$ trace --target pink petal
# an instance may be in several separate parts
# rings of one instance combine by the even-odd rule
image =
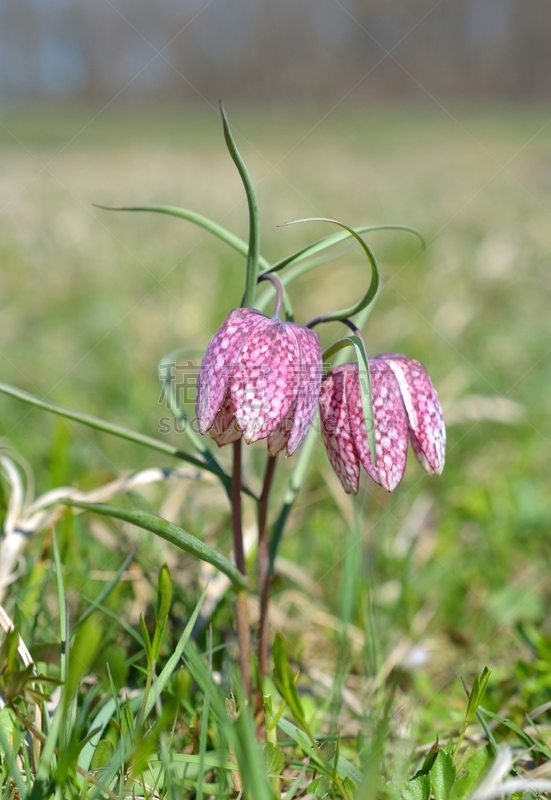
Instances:
[[[369,360],[377,467],[373,466],[364,419],[359,379],[366,380],[365,374],[359,375],[357,363],[354,370],[350,372],[347,383],[347,399],[350,423],[355,444],[362,464],[372,479],[388,491],[393,491],[401,481],[406,467],[408,440],[408,431],[407,418],[398,383],[392,372],[384,362],[373,359]]]
[[[217,414],[213,425],[210,429],[210,435],[215,442],[220,447],[238,440],[242,435],[241,431],[236,421],[233,406],[230,400],[227,397],[224,403],[219,410]]]
[[[444,466],[445,458],[446,433],[440,403],[435,389],[423,365],[419,362],[402,355],[392,354],[384,354],[377,357],[387,363],[397,379],[408,417],[412,445],[421,466],[430,474],[441,474]]]
[[[243,433],[243,437],[248,444],[269,436],[281,423],[287,414],[295,398],[298,381],[296,366],[299,360],[298,346],[296,338],[285,323],[263,317],[261,322],[247,337],[241,350],[238,367],[230,379],[230,396],[235,409],[236,419]]]
[[[271,456],[275,456],[279,452],[285,448],[289,439],[290,434],[296,407],[296,402],[293,402],[289,411],[286,416],[276,430],[269,434],[267,442],[268,451]]]
[[[298,375],[298,383],[296,399],[296,405],[286,449],[287,455],[291,455],[299,448],[307,434],[312,422],[315,412],[320,392],[322,372],[322,357],[319,337],[316,332],[294,324],[288,324],[297,338],[299,356]]]
[[[219,330],[211,340],[207,348],[202,361],[199,378],[196,401],[196,414],[198,421],[199,430],[203,435],[210,429],[214,422],[217,413],[225,398],[229,378],[238,363],[240,351],[245,341],[256,327],[266,318],[258,312],[247,308],[239,308],[231,311]]]
[[[331,464],[341,483],[346,493],[357,494],[359,486],[359,458],[350,432],[348,416],[348,409],[345,392],[345,378],[354,365],[348,364],[330,370],[327,376],[322,382],[319,403],[322,435]]]

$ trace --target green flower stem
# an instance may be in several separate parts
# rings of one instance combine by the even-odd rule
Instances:
[[[273,317],[275,320],[280,318],[283,301],[283,287],[280,280],[275,276],[268,274],[267,275],[259,277],[258,282],[266,280],[270,281],[275,288],[276,296]]]

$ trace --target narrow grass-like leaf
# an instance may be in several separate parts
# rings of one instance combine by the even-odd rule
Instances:
[[[185,452],[174,446],[154,438],[87,414],[75,411],[39,398],[29,393],[6,384],[0,382],[0,392],[59,416],[66,418],[104,432],[188,462],[199,468],[210,472],[218,476],[221,480],[229,485],[231,478],[220,468],[216,468]]]
[[[376,295],[379,287],[379,272],[378,263],[373,251],[371,248],[354,229],[337,220],[323,217],[314,217],[296,220],[284,224],[288,225],[298,224],[306,222],[327,222],[338,226],[347,231],[350,236],[354,237],[364,252],[371,266],[371,279],[370,284],[366,292],[360,301],[354,305],[343,310],[327,313],[316,318],[311,322],[340,320],[348,318],[355,315],[365,308],[372,302]]]
[[[234,140],[229,123],[221,102],[220,109],[222,117],[225,141],[229,152],[242,180],[246,194],[249,212],[249,240],[247,254],[247,266],[246,283],[242,307],[253,307],[256,293],[260,251],[260,239],[258,206],[255,189],[247,169]]]
[[[527,749],[537,751],[541,750],[541,744],[526,731],[525,731],[512,721],[498,714],[492,712],[485,708],[480,709],[484,716],[496,721],[515,734]],[[549,750],[544,754],[548,759],[550,756]]]
[[[201,718],[201,724],[199,742],[199,757],[197,783],[197,792],[196,796],[197,800],[203,800],[203,786],[205,771],[205,760],[207,744],[208,726],[210,699],[210,692],[208,689],[204,695],[204,700]]]
[[[102,738],[99,742],[94,752],[90,766],[91,771],[96,771],[107,767],[114,755],[114,747],[111,741]]]
[[[285,734],[298,744],[305,754],[313,758],[327,777],[332,778],[334,775],[334,757],[328,762],[324,762],[323,757],[319,749],[309,742],[306,737],[298,727],[285,718],[281,718],[278,722],[278,728]],[[362,774],[346,759],[340,756],[337,765],[337,771],[342,778],[348,777],[356,783],[362,780]]]
[[[211,767],[232,771],[238,768],[235,763],[225,760],[225,753],[217,750],[211,750],[204,754],[204,766]],[[178,753],[175,752],[171,754],[171,760],[176,764],[180,764],[185,765],[189,764],[197,766],[199,762],[199,755],[194,754]],[[151,759],[149,763],[153,766],[161,762]]]
[[[67,678],[63,694],[64,703],[66,708],[76,691],[82,679],[88,672],[99,650],[103,636],[103,629],[99,621],[99,614],[88,618],[78,631],[69,653]]]
[[[153,708],[159,696],[166,686],[172,675],[176,669],[192,633],[207,593],[207,588],[206,586],[171,656],[158,677],[152,686],[144,708],[143,719],[146,719]]]
[[[121,616],[104,605],[100,603],[94,598],[90,598],[83,594],[82,594],[80,598],[91,606],[85,613],[87,617],[96,609],[109,618],[112,619],[141,647],[143,643],[140,635],[136,632],[134,628],[123,620]],[[74,626],[75,630],[80,622]]]
[[[158,581],[158,594],[156,614],[156,624],[152,646],[152,656],[155,663],[158,659],[167,624],[172,598],[173,588],[168,566],[165,562],[160,569]]]
[[[67,607],[65,596],[62,568],[59,550],[55,531],[52,532],[52,545],[56,576],[56,580],[59,614],[60,640],[60,682],[65,685],[67,678],[68,638],[68,630]]]
[[[492,758],[496,758],[498,754],[498,746],[493,733],[490,729],[480,707],[476,710],[476,715],[485,733],[488,740],[488,745]],[[551,755],[551,752],[548,747],[547,750],[546,756],[548,759]]]
[[[23,778],[20,770],[16,762],[15,755],[7,736],[1,724],[0,727],[0,747],[3,753],[7,767],[7,772],[14,782],[20,797],[24,800],[27,796],[27,789],[23,781]]]
[[[212,711],[216,718],[219,732],[228,747],[233,749],[236,756],[240,774],[243,780],[245,789],[243,797],[259,800],[275,800],[264,775],[260,749],[256,740],[254,723],[252,719],[249,706],[243,706],[236,721],[230,721],[226,712],[225,697],[221,689],[216,684],[200,656],[193,641],[190,641],[184,655],[189,671],[203,693],[209,691]]]
[[[289,663],[285,643],[281,634],[277,632],[275,638],[272,653],[274,665],[274,680],[276,687],[302,729],[312,738],[306,721],[304,712],[296,686],[295,681],[295,677]]]
[[[247,585],[245,579],[233,564],[214,549],[180,527],[156,515],[140,510],[103,504],[86,503],[73,501],[65,501],[68,505],[76,507],[95,513],[120,519],[152,532],[168,541],[202,561],[210,563],[226,575],[236,589],[245,589]]]
[[[475,678],[471,692],[469,693],[464,683],[463,684],[466,693],[469,699],[468,705],[464,721],[460,730],[453,752],[454,760],[456,759],[466,732],[468,726],[474,717],[486,690],[491,672],[488,667],[484,667],[483,671]]]
[[[116,715],[118,707],[118,699],[115,697],[107,700],[90,723],[90,729],[95,732],[86,743],[79,754],[78,762],[78,766],[86,771],[89,769],[94,755],[95,750],[100,741],[104,731],[112,717]],[[137,708],[142,697],[135,697],[132,701]]]
[[[481,702],[487,688],[491,672],[489,668],[485,666],[482,672],[475,678],[471,692],[469,696],[469,701],[466,716],[467,723],[471,722],[475,714],[477,709]]]
[[[302,248],[294,253],[282,259],[261,273],[278,271],[293,263],[297,263],[304,260],[337,244],[353,235],[347,231],[333,234],[323,238]],[[353,229],[359,235],[370,232],[386,230],[394,230],[412,233],[420,239],[423,247],[425,243],[424,237],[418,230],[410,226],[395,224],[384,224],[380,225],[370,225],[360,226]]]
[[[268,784],[264,773],[262,757],[256,738],[254,722],[249,707],[245,705],[241,710],[239,717],[232,727],[233,743],[244,785],[244,796],[256,800],[274,800],[274,796]]]
[[[104,587],[99,594],[93,601],[94,605],[89,606],[87,610],[83,613],[79,619],[73,626],[73,631],[76,631],[81,624],[92,614],[95,609],[101,607],[103,603],[117,586],[123,574],[132,561],[136,552],[136,548],[132,548],[131,552],[126,557],[113,577]]]
[[[142,639],[142,643],[145,651],[148,675],[152,667],[153,661],[151,641],[143,613],[140,613],[139,620],[139,625]]]
[[[167,205],[156,205],[134,206],[112,207],[94,203],[93,206],[105,210],[114,211],[137,212],[151,212],[163,214],[183,219],[188,221],[204,229],[228,245],[242,255],[247,256],[248,252],[248,248],[247,243],[227,229],[210,219],[196,212],[178,207]],[[263,258],[259,254],[258,259],[264,270],[269,270],[270,264]]]

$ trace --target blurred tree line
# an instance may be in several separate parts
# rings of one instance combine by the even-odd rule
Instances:
[[[166,100],[199,98],[285,101],[340,100],[345,96],[355,102],[373,96],[426,97],[428,93],[504,97],[542,96],[551,89],[551,4],[550,0],[317,0],[121,0],[0,0],[0,99],[7,101],[56,96],[80,99],[108,100],[119,93],[121,98]]]

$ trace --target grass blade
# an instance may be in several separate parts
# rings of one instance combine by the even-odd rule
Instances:
[[[247,584],[245,579],[233,564],[214,549],[180,527],[162,518],[143,510],[100,504],[66,501],[67,505],[80,508],[91,512],[120,519],[152,532],[199,559],[213,565],[228,577],[235,589],[247,589]]]
[[[27,790],[23,780],[22,774],[17,765],[16,758],[4,728],[0,724],[0,748],[6,761],[7,769],[7,774],[12,778],[21,798],[27,798]]]
[[[207,593],[208,585],[204,590],[171,656],[158,677],[152,686],[146,703],[144,707],[143,718],[145,720],[151,711],[161,693],[170,679],[178,664],[192,633]]]
[[[99,608],[117,586],[122,575],[126,570],[132,561],[136,553],[136,548],[133,548],[124,560],[114,576],[105,586],[94,600],[94,605],[90,605],[73,626],[75,632],[80,626],[95,610]]]

